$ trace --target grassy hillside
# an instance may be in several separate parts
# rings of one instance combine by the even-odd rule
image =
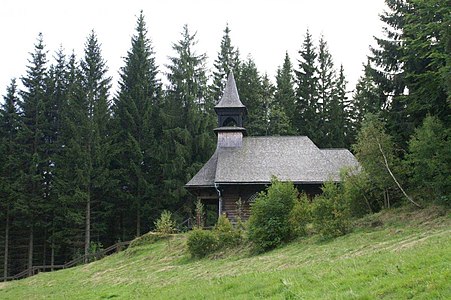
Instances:
[[[408,298],[429,299],[451,299],[451,221],[450,214],[434,207],[421,210],[401,209],[383,212],[358,221],[353,232],[337,239],[325,241],[317,237],[301,239],[281,248],[262,255],[251,256],[247,248],[217,254],[207,259],[197,260],[191,259],[185,248],[186,235],[178,235],[167,241],[160,241],[149,245],[134,247],[120,253],[87,265],[51,273],[43,273],[27,279],[14,282],[0,283],[0,299],[215,299],[245,299],[262,298],[285,299],[404,299]]]

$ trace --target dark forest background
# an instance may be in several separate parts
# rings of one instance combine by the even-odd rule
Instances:
[[[0,275],[12,275],[33,265],[59,264],[117,242],[129,240],[152,229],[162,210],[170,210],[180,223],[192,215],[192,199],[183,186],[210,157],[217,145],[213,129],[216,125],[216,115],[213,108],[220,98],[229,72],[233,71],[241,100],[249,112],[245,125],[249,135],[307,135],[321,148],[351,148],[367,115],[376,116],[393,142],[395,158],[405,161],[407,167],[398,169],[399,175],[410,187],[421,187],[427,178],[434,178],[426,187],[435,187],[434,182],[449,180],[451,159],[449,135],[450,131],[451,49],[451,19],[449,2],[438,0],[385,0],[388,8],[380,17],[385,24],[383,37],[376,37],[377,46],[369,50],[368,61],[363,64],[363,73],[355,87],[348,88],[343,66],[335,65],[325,37],[313,37],[307,30],[296,57],[281,56],[276,78],[261,73],[251,57],[243,58],[232,41],[229,26],[225,27],[212,72],[206,70],[206,55],[196,51],[196,37],[185,24],[178,41],[173,42],[174,56],[170,57],[166,73],[162,74],[155,62],[155,57],[143,14],[138,17],[129,50],[125,56],[117,91],[112,91],[99,39],[94,31],[86,38],[83,58],[59,49],[54,53],[46,49],[43,34],[39,35],[28,60],[27,71],[20,79],[12,79],[6,90],[0,110]],[[432,195],[436,198],[449,196],[449,190],[438,187]],[[420,167],[419,160],[436,156],[439,162]]]

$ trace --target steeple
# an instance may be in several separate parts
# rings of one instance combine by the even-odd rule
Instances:
[[[214,108],[218,116],[218,127],[214,130],[218,136],[218,147],[241,147],[242,143],[242,138],[246,130],[243,126],[243,119],[247,112],[246,107],[241,103],[237,89],[235,80],[232,72],[230,72],[224,91],[223,95],[218,103]]]
[[[224,91],[223,95],[220,101],[214,108],[218,116],[218,127],[243,127],[243,118],[247,111],[246,107],[241,103],[237,89],[235,80],[232,72],[230,72]]]

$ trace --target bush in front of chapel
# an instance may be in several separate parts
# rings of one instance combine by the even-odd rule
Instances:
[[[249,240],[254,244],[256,252],[263,252],[275,248],[285,242],[288,242],[293,236],[292,226],[290,224],[290,213],[298,197],[298,193],[292,182],[282,182],[273,177],[271,186],[265,191],[260,193],[251,209],[251,215],[249,221],[249,229],[248,234]]]

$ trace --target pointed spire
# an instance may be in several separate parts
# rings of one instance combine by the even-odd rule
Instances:
[[[214,130],[218,137],[218,148],[227,147],[241,147],[242,143],[243,134],[245,134],[246,130],[243,126],[243,118],[247,113],[247,109],[240,101],[234,77],[232,72],[230,72],[224,91],[222,98],[214,108],[218,116],[218,128],[214,129]]]
[[[246,107],[240,101],[234,77],[233,72],[230,72],[228,78],[224,91],[223,95],[221,99],[217,105],[216,104],[215,108],[242,108]]]

